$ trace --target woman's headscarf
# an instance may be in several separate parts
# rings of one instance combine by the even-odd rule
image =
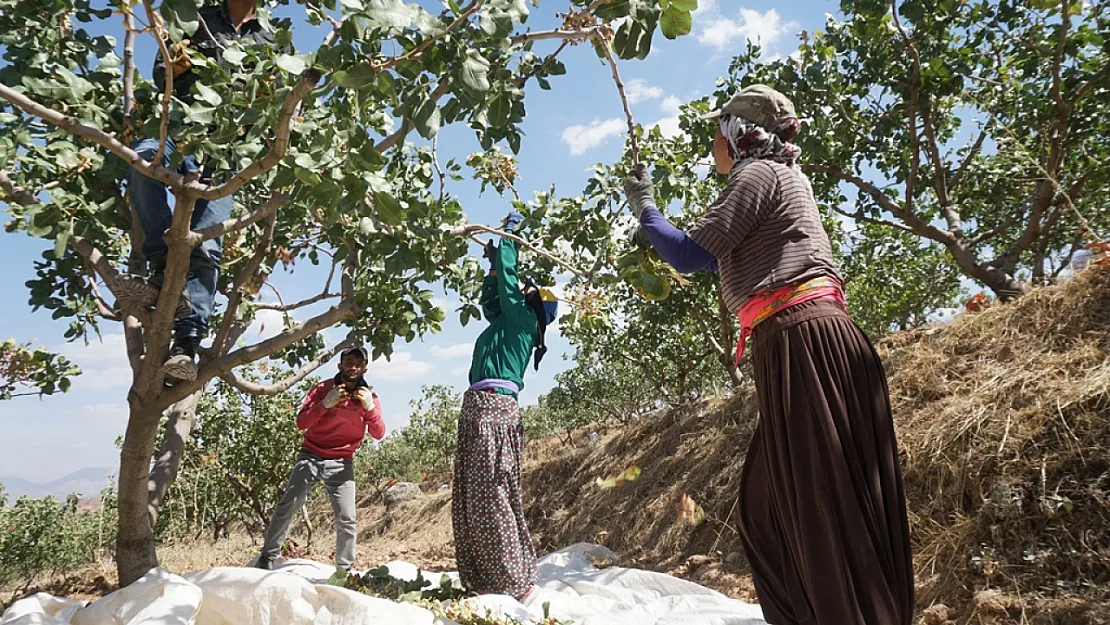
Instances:
[[[800,121],[795,117],[789,117],[781,120],[773,129],[769,130],[745,118],[721,112],[718,119],[720,129],[728,144],[729,155],[734,161],[733,169],[734,173],[752,160],[768,159],[793,167],[801,152],[800,148],[791,142],[800,130]]]

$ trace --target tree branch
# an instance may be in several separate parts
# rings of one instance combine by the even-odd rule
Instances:
[[[322,75],[318,70],[310,69],[304,72],[298,82],[285,98],[279,111],[275,126],[275,137],[268,152],[260,159],[249,165],[226,182],[214,187],[207,187],[197,195],[201,198],[209,200],[216,200],[236,192],[249,181],[277,165],[287,152],[295,115],[301,102],[312,90],[319,81]]]
[[[341,297],[341,293],[329,293],[333,279],[337,262],[333,262],[327,279],[324,287],[321,292],[315,296],[311,297],[289,305],[285,305],[280,296],[274,288],[274,292],[278,295],[279,302],[275,304],[260,303],[255,306],[257,310],[273,310],[283,312],[287,312],[311,305],[330,298]]]
[[[893,22],[911,53],[913,72],[911,84],[911,97],[910,108],[908,112],[908,130],[911,147],[911,169],[906,181],[905,204],[907,212],[912,212],[913,208],[914,194],[920,166],[920,139],[917,129],[917,116],[919,108],[919,91],[921,67],[919,53],[901,24],[897,9],[897,0],[891,0],[891,9]]]
[[[259,343],[238,349],[202,365],[195,381],[180,383],[165,391],[160,399],[164,405],[169,405],[187,396],[201,387],[212,377],[221,376],[237,367],[269,356],[356,314],[358,309],[353,298],[347,298],[322,313]]]
[[[240,230],[272,215],[289,201],[290,197],[286,194],[277,193],[261,207],[253,211],[235,218],[230,218],[218,224],[191,233],[189,243],[194,247],[202,242],[219,237],[231,232]]]
[[[570,45],[571,40],[564,40],[554,52],[550,54],[538,65],[530,72],[524,74],[517,79],[516,83],[519,88],[523,88],[528,81],[547,66],[551,62],[556,59],[561,52]]]
[[[243,379],[232,370],[219,376],[226,382],[238,390],[251,395],[262,395],[267,396],[276,395],[286,391],[304,379],[329,361],[337,354],[356,344],[354,338],[347,338],[319,355],[313,360],[307,363],[290,376],[278,382],[270,384],[262,384]]]
[[[480,245],[485,244],[474,235],[479,232],[484,232],[515,241],[535,253],[549,259],[582,278],[588,278],[587,274],[579,270],[573,266],[517,235],[478,224],[469,224],[462,226],[456,227],[449,231],[450,235],[468,237]]]
[[[414,126],[408,119],[401,122],[401,127],[393,133],[377,143],[374,148],[380,153],[383,153],[391,148],[399,142],[403,141],[404,137],[412,130]],[[441,97],[450,91],[449,84],[445,81],[438,85],[436,89],[430,94],[430,100],[434,102],[438,101]]]
[[[860,213],[853,214],[834,206],[833,209],[837,213],[855,220],[891,228],[919,236],[921,236],[911,228],[905,225],[882,219],[869,217]]]
[[[8,172],[4,170],[0,170],[0,187],[5,193],[5,201],[11,200],[18,204],[25,206],[31,206],[40,203],[36,195],[17,185],[10,177]]]
[[[268,218],[262,237],[258,244],[254,253],[234,282],[222,322],[213,341],[212,347],[214,354],[221,355],[226,353],[230,346],[227,340],[232,326],[236,320],[247,282],[255,277],[262,262],[267,253],[273,240],[276,228],[276,218],[272,213]]]
[[[163,59],[164,77],[164,87],[162,101],[162,113],[160,123],[160,134],[159,147],[152,162],[162,164],[168,137],[168,128],[174,83],[174,75],[173,60],[170,56],[169,50],[165,42],[166,34],[161,17],[156,14],[150,0],[142,0],[152,32],[158,44]]]
[[[123,3],[123,14],[125,34],[124,45],[124,55],[123,112],[125,125],[133,132],[135,128],[133,113],[135,105],[134,88],[135,63],[134,52],[136,30],[134,26],[134,19],[129,3]]]
[[[411,50],[403,54],[379,63],[371,62],[372,69],[379,71],[391,68],[400,63],[418,57],[437,40],[443,37],[478,10],[481,6],[481,0],[475,0],[472,4],[460,13],[452,23],[447,26],[444,32],[432,37],[426,39]]]
[[[611,70],[624,110],[629,136],[633,166],[637,166],[640,162],[639,158],[640,152],[638,139],[635,130],[635,124],[633,119],[623,83],[619,74],[617,64],[612,52],[608,39],[596,35],[595,31],[594,41],[604,52]]]
[[[0,97],[27,113],[40,118],[79,137],[84,138],[108,150],[147,177],[160,181],[176,189],[184,189],[195,193],[208,188],[194,181],[187,181],[185,176],[161,166],[146,161],[130,148],[111,136],[101,131],[82,124],[72,117],[53,110],[36,102],[5,85],[0,84]]]
[[[579,43],[586,41],[595,36],[597,28],[585,28],[581,29],[558,29],[543,31],[530,32],[515,36],[511,40],[514,45],[535,41],[552,40],[564,40]]]
[[[988,126],[984,125],[979,135],[964,160],[958,168],[950,183],[950,191],[954,192],[961,181],[971,163],[978,155],[981,151],[981,149],[987,135],[987,130]]]
[[[815,164],[806,164],[802,166],[805,171],[823,173],[852,184],[872,198],[878,205],[905,223],[916,235],[931,239],[941,243],[948,244],[955,240],[953,234],[935,227],[914,214],[907,212],[880,189],[874,185],[853,174],[846,172],[835,166]]]

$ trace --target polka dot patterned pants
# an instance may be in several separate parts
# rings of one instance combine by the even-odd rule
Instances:
[[[505,594],[519,598],[532,588],[536,579],[536,556],[524,515],[521,490],[521,463],[524,440],[524,430],[516,400],[509,396],[480,391],[469,391],[465,394],[458,425],[458,441],[453,480],[452,517],[458,568],[463,586],[477,593]]]

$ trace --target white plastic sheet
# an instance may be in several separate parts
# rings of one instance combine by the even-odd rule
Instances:
[[[423,608],[374,598],[323,583],[334,573],[334,567],[306,560],[285,561],[273,572],[237,567],[219,567],[180,576],[156,568],[134,584],[89,604],[40,593],[15,603],[0,618],[1,625],[451,625]],[[537,589],[523,605],[510,597],[493,595],[470,599],[486,609],[522,620],[541,618],[543,604],[548,602],[551,616],[585,625],[766,625],[757,606],[743,603],[696,584],[659,573],[615,567],[600,570],[591,565],[586,555],[613,556],[603,547],[579,543],[540,559]],[[392,562],[387,565],[394,577],[414,579],[419,569],[405,562]],[[424,577],[437,584],[442,574],[424,572]]]

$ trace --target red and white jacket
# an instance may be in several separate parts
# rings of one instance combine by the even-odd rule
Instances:
[[[376,393],[373,394],[373,407],[368,410],[352,395],[330,409],[325,407],[322,402],[327,394],[337,383],[339,376],[335,378],[322,382],[313,387],[303,401],[297,417],[297,427],[304,432],[303,448],[324,459],[351,459],[361,444],[367,432],[376,440],[382,439],[386,431],[380,401]],[[368,386],[364,379],[359,379],[358,387]]]

